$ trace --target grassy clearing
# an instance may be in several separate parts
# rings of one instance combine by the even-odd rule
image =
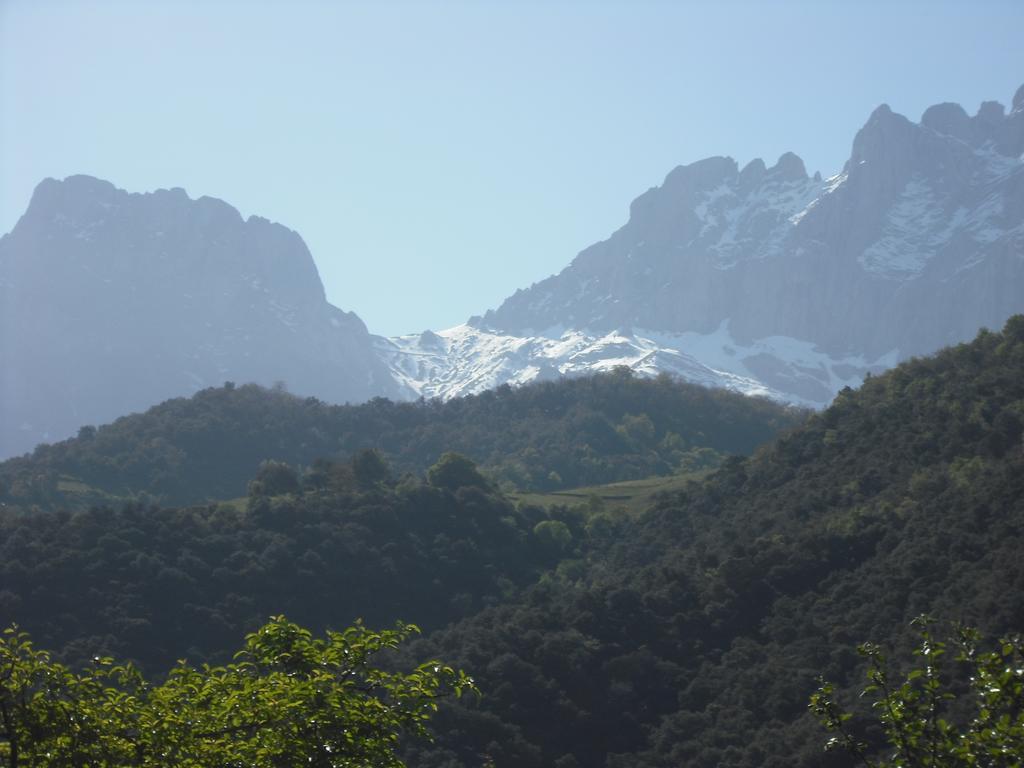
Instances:
[[[85,495],[86,494],[95,494],[100,492],[78,479],[67,475],[61,475],[58,480],[57,485],[57,490],[62,493]]]
[[[507,496],[515,501],[547,508],[559,505],[573,506],[587,503],[592,499],[598,499],[606,509],[623,509],[630,513],[639,513],[649,506],[656,494],[680,490],[689,482],[701,479],[709,470],[669,476],[655,476],[642,479],[549,492],[507,492]],[[64,475],[58,481],[57,489],[67,501],[78,507],[94,504],[118,504],[129,500],[92,487],[75,478]],[[244,513],[247,507],[248,498],[243,496],[218,502]]]
[[[75,509],[82,509],[96,505],[116,505],[126,502],[129,498],[116,495],[89,485],[78,478],[68,475],[59,475],[56,484],[56,490],[67,507]]]
[[[648,506],[658,493],[680,490],[689,482],[700,479],[707,474],[707,469],[698,472],[669,476],[658,476],[637,480],[598,485],[545,493],[521,492],[514,492],[507,494],[516,501],[546,507],[558,505],[568,505],[585,504],[592,498],[598,499],[608,508],[621,507],[632,513],[638,513]]]
[[[219,503],[233,508],[240,513],[246,513],[248,502],[248,497],[239,497],[221,502]]]

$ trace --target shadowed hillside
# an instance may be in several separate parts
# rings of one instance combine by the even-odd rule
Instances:
[[[982,332],[975,341],[909,362],[842,395],[831,408],[748,459],[731,459],[709,479],[661,500],[635,523],[598,516],[588,522],[588,552],[581,563],[566,563],[517,601],[490,609],[424,641],[430,649],[472,669],[486,695],[478,709],[449,709],[440,725],[442,744],[412,760],[421,766],[471,766],[485,752],[500,766],[814,766],[828,763],[820,748],[826,737],[806,710],[819,673],[853,688],[864,680],[853,646],[865,640],[901,645],[911,619],[921,612],[978,625],[991,634],[1024,629],[1024,443],[1024,316],[1015,316],[1001,333]]]
[[[806,418],[806,413],[765,401],[662,378],[644,381],[623,370],[611,374],[497,390],[446,402],[398,403],[379,398],[359,406],[334,406],[274,389],[229,385],[171,401],[97,429],[84,428],[76,439],[37,448],[33,455],[0,463],[2,501],[18,506],[77,507],[141,494],[176,505],[241,496],[261,461],[270,459],[307,467],[319,458],[347,458],[362,448],[378,448],[398,472],[424,472],[444,451],[455,450],[470,456],[497,480],[522,490],[548,490],[645,477],[716,464],[723,454],[745,454]]]
[[[119,510],[27,514],[9,507],[0,517],[0,622],[21,621],[39,641],[72,661],[109,651],[159,670],[177,657],[220,659],[242,630],[281,610],[314,627],[347,625],[358,615],[379,626],[404,617],[436,631],[407,650],[417,658],[437,655],[470,671],[485,695],[478,703],[444,704],[437,720],[438,743],[409,756],[409,765],[442,768],[477,765],[636,768],[848,765],[844,756],[822,754],[823,734],[806,709],[818,675],[837,681],[846,699],[864,678],[855,644],[867,639],[906,649],[909,620],[922,612],[977,625],[990,635],[1021,629],[1024,619],[1024,316],[1016,316],[1001,333],[984,331],[973,341],[903,365],[840,396],[832,407],[747,457],[732,456],[707,477],[659,496],[641,513],[623,514],[596,493],[579,504],[514,505],[464,457],[448,453],[420,478],[396,475],[375,451],[362,451],[346,462],[315,461],[304,474],[279,461],[261,464],[245,501],[176,510],[129,505]],[[607,394],[605,419],[619,413],[619,427],[647,416],[636,397],[692,391],[620,376],[534,387],[457,402],[470,410],[486,402],[540,402],[575,388]],[[205,397],[234,398],[232,390],[212,390]],[[387,413],[399,407],[383,401],[369,405]],[[307,403],[275,394],[296,409]]]

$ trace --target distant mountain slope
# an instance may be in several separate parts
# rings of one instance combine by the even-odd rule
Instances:
[[[376,340],[375,347],[382,359],[389,364],[396,381],[425,397],[449,398],[508,384],[515,385],[612,370],[623,365],[643,375],[669,374],[684,381],[785,401],[785,395],[748,376],[741,376],[710,368],[690,355],[662,346],[659,340],[616,331],[597,337],[581,331],[566,331],[557,336],[513,336],[474,327],[467,324],[442,331]]]
[[[32,455],[0,462],[0,501],[23,507],[76,508],[102,501],[104,494],[127,498],[143,493],[167,503],[184,504],[241,496],[261,461],[273,459],[307,467],[320,458],[348,457],[364,447],[382,450],[397,472],[421,473],[447,451],[458,450],[475,460],[494,477],[520,489],[554,489],[666,474],[698,464],[715,464],[723,453],[744,454],[803,421],[807,414],[774,403],[669,380],[642,380],[621,372],[512,389],[508,387],[446,402],[395,403],[380,397],[362,405],[338,406],[250,385],[207,389],[188,399],[175,399],[59,443],[38,447]]]
[[[628,222],[606,240],[583,250],[564,271],[511,296],[500,307],[448,332],[394,339],[381,352],[399,380],[424,393],[447,396],[498,384],[593,369],[621,360],[644,372],[669,371],[689,378],[820,407],[839,390],[902,360],[971,338],[981,326],[999,328],[1012,313],[1024,310],[1024,86],[1016,93],[1009,113],[997,102],[985,102],[973,118],[955,103],[930,107],[916,124],[881,105],[854,138],[851,155],[842,172],[830,178],[809,177],[797,155],[787,153],[770,169],[759,159],[740,169],[732,158],[716,157],[673,169],[662,184],[633,201]]]
[[[0,240],[0,458],[32,449],[38,441],[64,439],[83,425],[101,423],[159,402],[229,380],[270,384],[280,380],[295,392],[340,403],[399,393],[391,377],[372,353],[370,337],[359,318],[328,305],[312,256],[296,232],[254,216],[245,221],[232,206],[212,198],[190,199],[181,188],[133,195],[95,178],[75,175],[62,181],[46,179],[36,189],[28,209],[12,231]]]
[[[909,622],[920,613],[979,626],[992,637],[1024,630],[1024,336],[1024,316],[1015,316],[1004,329],[869,379],[859,391],[843,391],[830,408],[746,460],[731,460],[706,480],[660,500],[637,520],[603,512],[583,517],[567,561],[532,590],[431,636],[412,654],[437,654],[471,670],[485,695],[480,702],[446,708],[438,720],[439,743],[409,758],[409,764],[429,768],[477,766],[483,753],[499,767],[538,768],[545,766],[797,768],[853,766],[852,758],[822,753],[828,735],[807,711],[818,674],[838,682],[854,706],[865,675],[854,646],[863,641],[880,642],[895,659],[908,652]]]

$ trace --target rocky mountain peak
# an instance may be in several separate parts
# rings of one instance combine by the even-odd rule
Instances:
[[[923,114],[921,120],[922,125],[943,134],[955,137],[968,142],[972,141],[972,125],[970,116],[959,104],[947,102],[931,106]]]
[[[0,305],[5,319],[0,338],[0,457],[31,448],[37,441],[63,438],[84,424],[102,422],[161,401],[229,380],[269,385],[282,380],[295,392],[336,402],[399,394],[399,387],[373,353],[371,338],[359,317],[328,305],[316,266],[302,238],[295,231],[256,215],[244,220],[235,207],[214,197],[191,198],[181,189],[131,194],[107,182],[84,175],[61,180],[47,179],[37,186],[26,213],[0,242]]]
[[[908,155],[916,134],[916,126],[905,117],[892,111],[887,104],[882,104],[874,110],[865,124],[857,133],[854,139],[850,158],[847,164],[847,169],[864,164],[888,164]]]
[[[769,169],[768,173],[775,176],[784,181],[797,181],[806,180],[808,177],[804,163],[800,157],[791,152],[785,152],[778,160],[775,166]]]
[[[37,186],[28,209],[14,230],[34,245],[13,249],[9,255],[16,262],[30,258],[38,269],[69,268],[78,274],[78,293],[96,289],[102,296],[120,275],[134,275],[136,292],[147,286],[164,295],[177,288],[191,294],[194,281],[206,297],[236,293],[239,282],[274,287],[275,296],[294,304],[323,303],[326,299],[315,263],[302,238],[294,231],[256,215],[244,220],[237,209],[216,197],[204,196],[192,200],[182,188],[147,193],[130,193],[100,179],[77,174],[60,181],[48,178]],[[73,255],[73,267],[67,262]]]
[[[755,158],[748,163],[740,172],[740,186],[746,189],[754,187],[759,184],[766,174],[767,170],[765,163],[761,158]]]
[[[46,178],[38,184],[32,194],[28,208],[24,216],[27,222],[40,221],[49,216],[60,214],[72,220],[88,219],[101,216],[104,210],[116,204],[119,190],[109,182],[85,175],[73,175],[61,181],[53,178]]]
[[[866,373],[883,369],[903,358],[971,338],[980,327],[1000,328],[1008,316],[1024,309],[1024,88],[1020,89],[1010,114],[997,102],[984,102],[974,117],[952,102],[929,107],[917,124],[881,104],[857,133],[843,171],[828,178],[809,177],[799,156],[787,152],[770,168],[759,158],[739,169],[731,157],[717,156],[672,169],[661,186],[650,189],[632,203],[629,220],[606,239],[583,250],[562,272],[510,296],[500,307],[440,335],[448,341],[442,349],[433,338],[399,338],[389,353],[393,370],[418,391],[439,394],[471,391],[481,383],[521,382],[541,370],[576,372],[625,363],[643,372],[669,371],[692,379],[822,406],[844,386],[855,386]]]
[[[1005,118],[1006,110],[1004,106],[998,101],[984,101],[980,106],[976,118],[979,122],[987,124],[998,124]]]
[[[196,209],[211,220],[221,220],[226,226],[233,226],[242,223],[245,221],[238,210],[221,199],[204,195],[194,200]]]
[[[1018,157],[1024,147],[1024,111],[1016,107],[1007,116],[1005,107],[997,101],[985,101],[980,106],[976,115],[972,117],[958,104],[946,103],[930,107],[922,116],[921,125],[941,135],[953,137],[976,149],[990,149],[1007,156]]]
[[[716,156],[703,159],[687,165],[679,165],[667,174],[661,186],[649,190],[647,194],[660,199],[669,198],[675,200],[687,199],[693,195],[716,187],[737,173],[737,164],[731,157]],[[641,195],[638,201],[646,196]]]
[[[737,175],[737,164],[732,158],[719,156],[707,158],[687,165],[678,166],[668,173],[661,186],[652,188],[635,199],[630,205],[630,219],[638,226],[648,226],[661,221],[673,211],[695,205],[701,196],[720,186]]]

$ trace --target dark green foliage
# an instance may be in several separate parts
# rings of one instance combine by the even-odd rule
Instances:
[[[546,520],[537,524],[534,528],[534,534],[542,545],[557,553],[567,550],[572,542],[572,534],[567,525],[559,520]]]
[[[488,484],[484,477],[479,473],[475,464],[467,458],[457,453],[447,452],[441,456],[437,463],[428,470],[427,477],[429,484],[435,488],[446,489],[454,492],[463,487],[472,487],[486,489]]]
[[[27,508],[82,508],[142,494],[166,504],[182,505],[242,496],[261,462],[275,460],[296,467],[311,467],[317,459],[348,459],[364,449],[375,449],[399,473],[423,473],[447,451],[456,451],[476,462],[487,475],[519,489],[567,488],[665,474],[718,460],[723,453],[747,454],[782,431],[803,421],[807,414],[764,401],[672,381],[667,377],[647,381],[620,373],[492,391],[447,402],[394,403],[380,398],[358,406],[336,406],[250,385],[205,390],[188,399],[177,399],[94,430],[86,428],[78,438],[37,448],[33,455],[0,463],[0,482],[6,489],[0,502]]]
[[[362,449],[356,453],[351,462],[355,481],[361,488],[368,488],[391,480],[391,471],[380,452],[374,449]]]
[[[98,653],[132,658],[149,670],[166,669],[177,659],[224,661],[233,637],[256,628],[270,615],[285,610],[304,624],[316,628],[348,624],[359,617],[379,626],[405,616],[430,630],[477,611],[532,580],[561,553],[551,553],[530,533],[545,512],[518,509],[500,496],[478,485],[442,490],[416,480],[386,481],[384,465],[371,455],[362,454],[346,465],[319,464],[326,481],[295,493],[294,474],[269,465],[261,475],[286,477],[275,486],[284,495],[268,495],[267,478],[255,480],[247,506],[222,504],[183,509],[162,509],[138,504],[73,512],[23,514],[0,510],[0,625],[16,621],[42,643],[73,663]]]
[[[835,682],[834,695],[849,701],[864,675],[863,660],[851,649],[862,637],[904,648],[910,619],[925,612],[976,625],[988,634],[1005,635],[1024,625],[1024,321],[1014,318],[1003,333],[983,332],[975,341],[905,365],[840,395],[832,407],[748,458],[728,457],[708,479],[661,497],[638,518],[600,507],[515,508],[479,478],[469,459],[448,457],[429,484],[412,478],[380,481],[372,458],[342,462],[286,459],[302,466],[302,493],[250,496],[246,511],[225,504],[178,511],[143,507],[56,514],[9,512],[0,518],[0,622],[15,618],[70,660],[108,650],[154,663],[183,656],[221,659],[239,628],[253,628],[284,607],[305,625],[347,624],[358,614],[379,625],[404,616],[436,630],[407,649],[416,658],[440,656],[474,672],[484,696],[478,705],[443,706],[437,717],[438,744],[409,752],[409,763],[422,768],[588,766],[619,768],[843,766],[851,760],[821,750],[820,728],[805,705],[821,674]],[[669,383],[613,376],[496,393],[450,404],[397,405],[379,402],[349,410],[306,404],[318,418],[364,418],[398,474],[423,452],[422,471],[453,449],[493,473],[508,471],[507,456],[539,465],[539,477],[627,471],[693,455],[695,423],[722,425],[731,402]],[[266,394],[240,388],[203,394],[190,402]],[[415,421],[426,411],[445,415],[447,426],[420,430]],[[690,396],[704,398],[709,411],[669,407]],[[483,457],[462,447],[470,439],[495,451]],[[403,432],[388,430],[400,414],[409,419]],[[32,483],[32,474],[12,473],[10,483]],[[45,451],[80,450],[73,442]],[[106,440],[102,427],[90,444]]]
[[[282,462],[272,460],[268,460],[261,463],[254,478],[249,485],[249,496],[273,496],[291,493],[296,493],[300,490],[299,478],[294,469]]]
[[[706,481],[661,502],[635,522],[618,519],[619,530],[601,535],[599,517],[585,527],[584,564],[560,568],[516,601],[498,605],[427,638],[420,649],[472,666],[486,695],[477,709],[449,708],[442,715],[442,732],[459,735],[417,754],[412,762],[425,767],[476,766],[475,754],[490,754],[499,768],[567,764],[632,768],[849,765],[849,757],[822,753],[820,728],[805,706],[822,673],[846,701],[864,670],[852,646],[864,636],[901,648],[912,617],[925,612],[975,624],[994,636],[1022,629],[1024,615],[1024,445],[1006,415],[1024,413],[1024,341],[1016,319],[1003,334],[984,332],[974,341],[870,379],[859,392],[845,392],[830,409],[749,459],[731,459]]]

